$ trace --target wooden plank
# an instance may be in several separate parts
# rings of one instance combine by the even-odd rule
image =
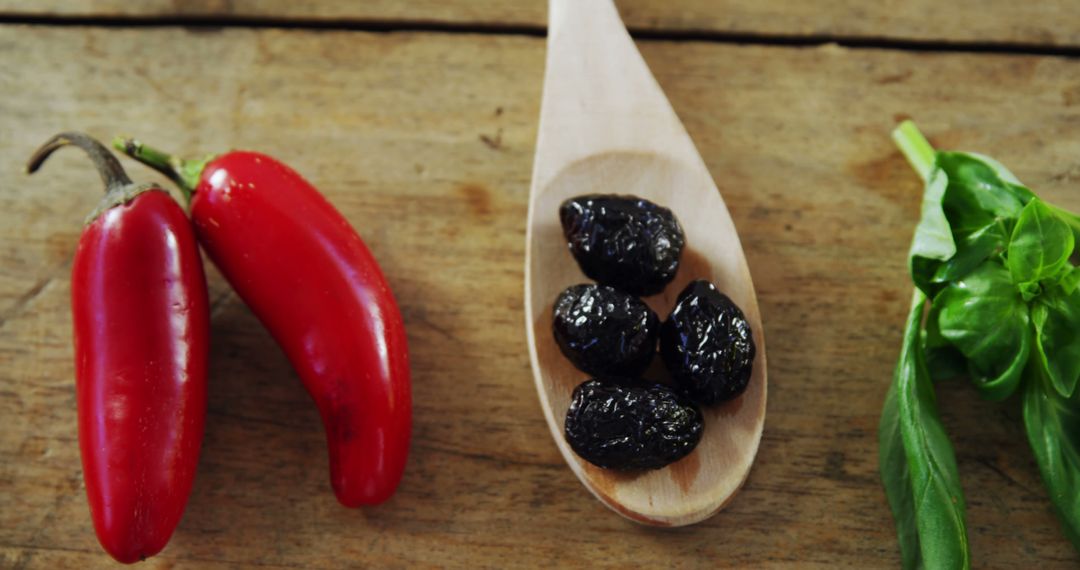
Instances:
[[[816,38],[878,39],[938,42],[997,43],[1042,46],[1080,46],[1080,4],[1067,0],[1019,2],[1007,0],[955,0],[945,4],[935,0],[910,0],[906,2],[867,2],[860,0],[824,0],[813,2],[792,2],[778,0],[616,0],[628,26],[638,30]],[[125,0],[0,0],[0,14],[28,16],[74,17],[258,19],[276,21],[356,24],[371,23],[430,23],[460,26],[501,26],[541,28],[546,24],[546,2],[531,0],[370,0],[362,2],[339,0],[197,0],[193,1],[157,0],[134,2]]]
[[[635,527],[593,500],[562,462],[542,419],[528,366],[522,309],[524,227],[545,44],[532,37],[282,30],[149,30],[7,26],[0,28],[0,155],[0,178],[7,181],[0,205],[0,566],[44,567],[105,565],[88,518],[77,451],[69,318],[69,265],[82,219],[98,200],[99,182],[83,157],[65,151],[31,180],[22,175],[20,161],[53,132],[77,127],[102,137],[125,131],[187,153],[253,147],[284,159],[320,187],[364,236],[396,291],[407,321],[415,375],[416,434],[405,480],[395,499],[377,508],[347,511],[333,501],[318,416],[278,347],[212,271],[213,341],[210,412],[200,470],[188,510],[170,545],[149,567],[265,566],[621,566],[883,568],[899,565],[893,527],[877,476],[876,425],[898,348],[909,292],[904,259],[918,209],[920,185],[887,137],[896,119],[912,114],[940,146],[975,149],[1000,158],[1047,199],[1080,210],[1075,187],[1080,175],[1080,62],[1062,58],[645,42],[642,51],[712,171],[740,231],[761,302],[769,348],[770,394],[762,448],[745,487],[722,514],[694,527],[665,531]],[[946,383],[939,390],[946,425],[956,444],[967,498],[973,553],[979,568],[1074,568],[1080,560],[1058,527],[1026,445],[1016,406],[985,403],[964,383]],[[148,173],[127,161],[136,179]]]

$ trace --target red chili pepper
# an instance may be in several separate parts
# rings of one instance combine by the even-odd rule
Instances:
[[[380,503],[392,496],[403,474],[411,432],[411,390],[405,331],[400,313],[379,266],[348,221],[310,184],[283,163],[263,154],[235,151],[196,162],[181,161],[132,140],[117,140],[113,145],[170,177],[190,195],[191,214],[199,241],[233,287],[281,345],[320,411],[328,442],[332,486],[340,503],[349,507]]]
[[[208,309],[206,285],[196,241],[184,211],[164,190],[153,185],[134,185],[107,148],[82,133],[61,133],[43,145],[30,160],[28,170],[33,173],[53,151],[70,143],[88,152],[106,185],[106,195],[87,221],[75,254],[72,272],[72,296],[80,449],[90,510],[99,542],[118,562],[131,563],[158,553],[167,543],[183,513],[192,485],[202,441],[207,401]]]

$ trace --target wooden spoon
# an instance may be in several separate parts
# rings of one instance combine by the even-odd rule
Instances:
[[[611,0],[551,0],[546,72],[528,218],[525,277],[525,303],[532,368],[543,411],[556,443],[573,472],[600,501],[625,517],[650,525],[679,526],[699,522],[722,509],[746,479],[761,438],[766,404],[766,351],[760,315],[752,282],[736,230],[725,205],[703,161],[625,29]],[[569,252],[558,219],[558,207],[566,198],[589,193],[633,194],[672,209],[684,228],[687,243],[676,279],[662,293],[645,299],[663,320],[668,315],[680,290],[692,279],[707,278],[742,308],[753,330],[757,351],[750,386],[740,397],[720,405],[705,408],[705,431],[700,444],[689,456],[665,468],[646,472],[625,473],[597,468],[578,457],[564,440],[564,422],[573,389],[589,377],[576,369],[561,355],[552,335],[552,306],[557,294],[570,285],[588,282]],[[657,360],[647,377],[665,375]]]

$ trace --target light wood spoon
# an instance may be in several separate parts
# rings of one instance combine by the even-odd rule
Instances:
[[[679,526],[699,522],[721,510],[745,481],[759,445],[766,407],[766,352],[760,314],[752,282],[736,230],[718,190],[696,148],[631,40],[611,0],[550,0],[546,72],[527,226],[525,281],[525,307],[532,368],[543,411],[556,444],[573,472],[600,501],[625,517],[650,525]],[[633,194],[672,209],[682,224],[687,243],[676,279],[660,294],[645,299],[663,320],[669,313],[678,294],[689,281],[702,277],[711,281],[743,310],[752,328],[757,351],[752,378],[745,394],[724,404],[704,408],[706,428],[700,444],[689,456],[661,470],[627,473],[598,468],[578,457],[564,440],[564,423],[573,388],[589,378],[564,359],[552,337],[552,304],[559,293],[570,285],[588,282],[570,254],[559,223],[558,208],[562,200],[588,193]],[[658,356],[648,377],[664,374]]]

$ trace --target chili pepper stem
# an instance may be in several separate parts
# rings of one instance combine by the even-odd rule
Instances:
[[[913,168],[924,181],[928,180],[934,165],[936,152],[933,147],[911,120],[905,120],[892,132],[892,138]]]
[[[189,206],[202,172],[206,166],[214,157],[212,155],[199,159],[190,160],[177,157],[143,143],[134,138],[120,136],[113,140],[113,147],[130,157],[156,170],[169,178],[179,187],[186,201]]]
[[[88,154],[95,166],[105,186],[106,192],[118,190],[132,185],[132,181],[126,174],[116,157],[101,143],[86,134],[78,132],[64,132],[54,136],[36,150],[27,163],[27,172],[32,174],[37,171],[48,157],[59,148],[69,145],[77,146]]]

